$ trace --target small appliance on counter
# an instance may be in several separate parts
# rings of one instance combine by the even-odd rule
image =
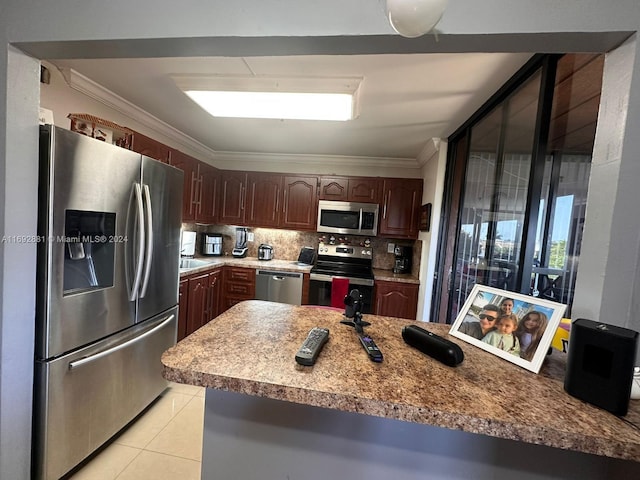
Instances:
[[[273,257],[273,248],[271,245],[265,244],[261,244],[258,249],[258,260],[271,260]]]
[[[316,251],[313,247],[305,246],[301,248],[297,261],[298,264],[309,265],[314,265],[316,255]]]
[[[248,249],[247,246],[247,229],[242,227],[236,229],[236,239],[235,246],[232,251],[232,256],[238,258],[242,258],[246,257]]]
[[[411,273],[412,260],[412,256],[413,250],[411,246],[395,246],[394,250],[395,260],[393,269],[393,273],[403,274],[407,274]]]
[[[181,257],[194,257],[195,253],[196,245],[196,232],[192,231],[183,231],[181,236],[180,253]]]
[[[201,233],[201,254],[207,256],[221,256],[223,252],[223,239],[222,234],[212,233]]]

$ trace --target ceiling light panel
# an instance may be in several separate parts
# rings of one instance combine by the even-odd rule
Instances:
[[[191,75],[189,76],[171,76],[177,86],[194,101],[213,116],[224,117],[290,119],[344,121],[358,117],[358,95],[362,77],[301,77]]]

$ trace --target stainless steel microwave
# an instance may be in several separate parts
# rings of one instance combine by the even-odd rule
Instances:
[[[379,205],[371,203],[362,203],[320,200],[318,213],[317,228],[317,232],[369,236],[373,236],[377,235]]]

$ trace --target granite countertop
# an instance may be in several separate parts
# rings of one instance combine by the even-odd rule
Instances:
[[[398,318],[364,315],[372,324],[364,330],[372,336],[385,356],[380,364],[369,361],[352,328],[339,323],[343,317],[340,311],[251,300],[236,305],[165,352],[162,358],[164,377],[171,381],[344,411],[373,415],[616,458],[640,461],[640,430],[628,424],[640,425],[640,401],[632,400],[625,420],[570,396],[563,390],[565,355],[555,351],[548,357],[537,375],[455,338],[449,338],[462,347],[466,358],[458,367],[449,367],[406,345],[401,338],[401,327],[415,322]],[[294,356],[310,329],[315,326],[330,328],[330,337],[313,368],[296,365]],[[424,328],[446,337],[450,326],[431,323],[420,323]]]
[[[207,263],[204,265],[192,268],[180,269],[180,277],[183,277],[209,270],[216,267],[231,266],[260,269],[293,272],[309,273],[313,265],[298,264],[295,260],[280,260],[274,259],[266,261],[264,260],[259,260],[255,257],[236,258],[231,256],[218,256],[216,257],[199,257],[196,259]]]
[[[231,266],[281,271],[309,273],[313,265],[298,264],[295,260],[282,260],[274,259],[267,261],[259,260],[255,257],[236,258],[229,256],[217,256],[215,257],[199,257],[196,259],[207,263],[201,266],[190,268],[180,269],[180,277],[185,277],[194,274],[203,272],[216,267]],[[417,276],[409,274],[394,274],[391,270],[373,269],[374,279],[393,282],[419,284],[420,280]]]
[[[376,280],[392,282],[401,283],[406,283],[419,284],[420,282],[418,277],[412,274],[397,274],[390,270],[377,269],[373,269],[374,279]]]

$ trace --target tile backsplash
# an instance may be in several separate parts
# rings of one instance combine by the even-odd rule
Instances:
[[[300,250],[303,246],[309,246],[317,249],[320,236],[328,234],[277,229],[257,228],[247,228],[248,232],[253,233],[254,239],[247,243],[248,251],[247,257],[257,257],[257,251],[260,244],[264,243],[272,245],[274,249],[274,259],[295,261],[298,257]],[[394,264],[394,254],[387,252],[388,243],[413,246],[413,257],[412,274],[417,276],[419,272],[422,242],[418,240],[395,240],[386,238],[349,236],[348,239],[349,243],[359,245],[369,238],[373,249],[373,268],[391,270]],[[183,230],[189,230],[201,233],[219,233],[223,235],[223,253],[230,256],[235,244],[236,227],[231,226],[188,224],[183,224]],[[198,246],[195,254],[200,255],[200,239],[198,235]]]

